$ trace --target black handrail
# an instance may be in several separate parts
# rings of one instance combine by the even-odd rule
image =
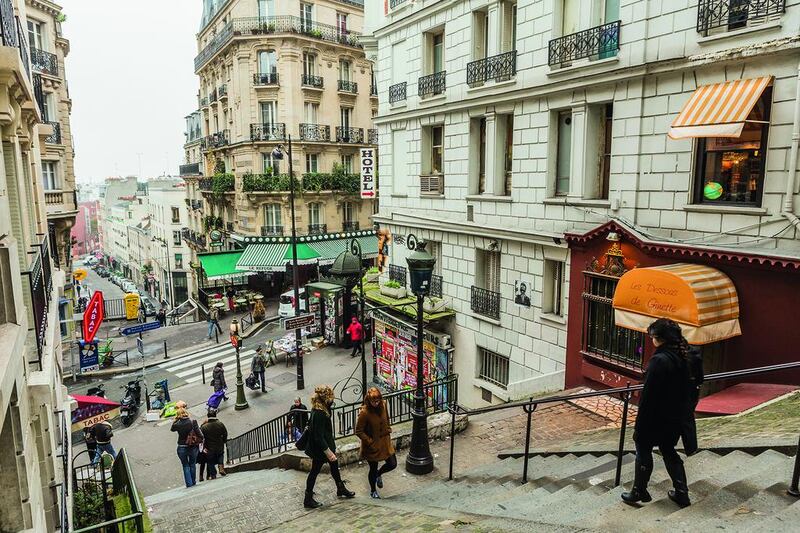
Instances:
[[[509,409],[522,408],[528,414],[522,482],[528,482],[528,462],[530,455],[530,450],[532,419],[533,412],[541,405],[602,396],[612,396],[619,395],[623,401],[623,414],[621,425],[614,487],[619,486],[620,482],[622,460],[624,453],[624,444],[627,425],[628,406],[633,392],[643,390],[644,384],[628,385],[622,387],[572,394],[551,396],[472,409],[467,408],[452,402],[448,410],[452,414],[451,427],[454,427],[456,415],[468,415],[473,416],[486,413]],[[800,368],[800,361],[795,362],[716,373],[705,376],[705,382],[726,380],[771,372]],[[798,484],[800,477],[800,447],[795,459],[795,465],[790,487],[788,490],[789,494],[799,497]],[[453,480],[454,432],[451,428],[450,448],[450,467],[448,479]]]

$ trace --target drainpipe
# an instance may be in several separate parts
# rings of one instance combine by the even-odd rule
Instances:
[[[796,90],[795,109],[791,139],[791,144],[789,166],[787,180],[786,193],[783,204],[782,215],[790,221],[794,226],[800,230],[800,218],[795,214],[794,207],[794,200],[798,154],[798,148],[800,144],[800,64],[798,64],[797,88]]]

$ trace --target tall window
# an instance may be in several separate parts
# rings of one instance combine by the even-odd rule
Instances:
[[[346,202],[342,204],[342,209],[343,221],[346,223],[353,222],[355,219],[354,212],[355,212],[354,208],[354,204],[351,202]]]
[[[264,214],[265,226],[272,228],[277,228],[282,227],[282,209],[281,205],[277,204],[268,204],[264,206]]]
[[[171,219],[172,223],[180,223],[180,209],[177,207],[171,207]]]
[[[37,48],[42,50],[46,49],[46,36],[45,27],[43,23],[37,21],[27,20],[28,34],[28,41],[31,47]]]
[[[271,151],[269,152],[262,152],[262,170],[265,174],[271,171],[274,174],[279,174],[280,171],[279,166],[280,161],[274,157]]]
[[[260,107],[261,117],[262,124],[269,125],[275,124],[277,121],[277,106],[276,102],[272,101],[263,101],[259,103]]]
[[[443,173],[443,150],[444,128],[442,125],[428,127],[426,134],[429,145],[427,152],[427,168],[424,169],[424,173],[433,174],[439,174]]]
[[[175,268],[178,269],[183,269],[183,258],[182,254],[175,254],[174,256]]]
[[[352,108],[346,107],[341,107],[340,110],[340,123],[342,128],[350,128],[352,113]]]
[[[336,17],[336,26],[338,31],[341,36],[347,35],[348,31],[347,24],[348,19],[348,15],[344,13],[337,12]]]
[[[352,174],[353,172],[353,158],[352,154],[346,154],[341,156],[341,163],[345,173]]]
[[[478,193],[482,194],[486,192],[486,119],[482,117],[479,121],[479,136],[480,134],[479,143],[479,157],[478,166],[479,170]]]
[[[303,52],[303,73],[308,76],[312,76],[316,75],[316,55],[308,52]]]
[[[497,293],[500,291],[501,254],[498,250],[481,250],[476,250],[476,283],[478,287]]]
[[[60,182],[57,173],[57,163],[52,161],[42,161],[42,169],[44,185],[44,190],[60,190]]]
[[[444,70],[444,32],[440,32],[432,36],[432,73],[440,72]]]
[[[604,111],[602,121],[602,130],[600,161],[599,184],[599,197],[602,199],[608,199],[610,186],[611,150],[612,140],[613,134],[612,130],[613,122],[613,104],[609,103],[604,106]]]
[[[319,155],[315,153],[307,153],[306,156],[306,171],[309,173],[316,173],[319,171],[319,167],[318,163]]]
[[[761,204],[765,170],[766,151],[772,98],[772,87],[765,90],[748,117],[740,138],[701,138],[697,139],[695,190],[694,195],[695,203],[733,205],[746,205],[757,206]]]
[[[561,261],[549,260],[545,260],[544,265],[544,276],[543,296],[542,311],[548,313],[559,316],[563,316],[563,296],[565,263]]]
[[[273,16],[275,16],[274,0],[258,0],[258,17],[263,18]]]
[[[312,124],[318,124],[318,118],[319,104],[312,102],[305,102],[304,107],[304,117],[305,123]]]
[[[504,158],[504,168],[505,172],[504,193],[506,195],[510,195],[511,193],[513,169],[513,151],[514,141],[513,137],[514,129],[514,115],[507,115],[504,117],[505,127],[505,143],[503,152]]]
[[[277,74],[277,60],[275,51],[271,50],[267,51],[263,50],[258,52],[258,65],[260,74]]]
[[[309,31],[313,24],[313,5],[308,3],[300,2],[300,11],[301,27],[302,31]]]
[[[478,374],[478,378],[494,384],[506,390],[509,380],[509,370],[510,362],[509,358],[479,346],[480,364]]]
[[[339,60],[339,80],[350,82],[351,80],[351,63],[346,60]]]
[[[43,100],[43,118],[45,122],[47,122],[55,120],[55,106],[53,101],[54,97],[53,93],[45,92]]]
[[[177,230],[176,230],[172,232],[173,234],[173,241],[174,245],[179,246],[181,245],[181,232]]]
[[[558,113],[557,133],[555,193],[557,196],[568,195],[570,186],[572,122],[571,110]]]
[[[614,318],[614,311],[612,305],[614,292],[619,279],[591,274],[586,274],[583,293],[585,313],[583,343],[583,351],[593,356],[614,362],[641,368],[644,350],[644,333],[616,326]]]
[[[309,222],[310,225],[322,225],[324,222],[324,211],[323,204],[318,202],[314,202],[309,204],[308,208]]]
[[[489,23],[488,15],[486,11],[477,11],[473,13],[472,39],[473,45],[472,59],[475,60],[486,58],[488,53]]]

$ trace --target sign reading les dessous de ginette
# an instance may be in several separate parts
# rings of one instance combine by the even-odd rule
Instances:
[[[696,315],[696,307],[693,303],[694,295],[681,278],[672,274],[654,269],[632,270],[621,278],[614,296],[613,304],[614,308],[650,316],[665,316],[686,323],[695,323],[697,319]]]

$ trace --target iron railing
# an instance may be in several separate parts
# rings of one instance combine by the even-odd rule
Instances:
[[[220,99],[225,98],[228,96],[227,85],[223,84],[218,88],[217,92],[219,100]]]
[[[55,76],[59,76],[59,67],[57,55],[31,46],[30,51],[30,57],[33,68],[40,72]]]
[[[327,224],[308,224],[308,235],[322,235],[327,233]]]
[[[218,99],[218,97],[216,89],[214,89],[208,94],[209,103],[213,103],[217,101]]]
[[[26,32],[22,25],[20,18],[16,15],[17,38],[19,51],[26,73],[30,78],[31,74],[31,65],[30,56],[28,50],[28,44],[26,40]]]
[[[330,142],[330,126],[317,124],[301,123],[299,126],[299,136],[301,140],[305,141]]]
[[[209,101],[207,96],[205,96],[200,98],[199,103],[200,107],[206,107],[209,105]]]
[[[56,233],[55,222],[48,222],[48,232],[49,248],[51,251],[51,259],[54,265],[57,269],[61,269],[60,257]],[[61,202],[63,205],[64,198],[62,193],[61,198]]]
[[[364,132],[363,128],[341,127],[336,127],[335,131],[336,135],[336,142],[351,144],[364,144]]]
[[[615,56],[620,47],[620,29],[621,21],[616,21],[550,40],[549,44],[548,59],[549,66],[559,65],[586,58],[599,59]]]
[[[516,50],[515,50],[467,63],[467,84],[471,87],[479,86],[485,82],[491,80],[498,82],[508,80],[516,74]]]
[[[53,127],[53,133],[45,138],[45,142],[49,144],[62,144],[62,138],[61,125],[59,122],[51,121],[46,122]]]
[[[785,0],[699,0],[697,15],[697,31],[705,36],[711,30],[717,28],[724,28],[731,30],[747,26],[749,22],[760,21],[768,17],[783,15],[785,11]]]
[[[371,84],[370,87],[370,96],[373,97],[377,97],[378,95],[378,88],[376,84]]]
[[[322,89],[324,85],[324,78],[321,76],[306,74],[302,74],[301,82],[303,86],[308,87],[312,87]]]
[[[439,275],[432,275],[430,287],[430,296],[442,298],[443,296],[443,277]]]
[[[641,384],[633,385],[628,384],[624,387],[566,395],[559,395],[489,406],[475,409],[468,409],[456,403],[450,406],[451,420],[449,469],[448,479],[453,480],[455,426],[456,416],[465,414],[471,417],[477,415],[501,410],[521,408],[527,415],[525,449],[523,459],[522,483],[527,483],[529,470],[529,458],[533,455],[530,451],[532,423],[532,415],[539,406],[602,396],[619,397],[623,403],[623,407],[618,445],[614,487],[620,486],[623,457],[625,453],[625,440],[630,399],[634,392],[640,391],[645,387]],[[800,368],[800,362],[787,363],[705,375],[704,382],[731,380],[744,377]],[[797,497],[800,477],[800,448],[796,454],[794,468],[788,492]]]
[[[359,222],[357,221],[344,221],[343,224],[343,230],[341,230],[345,232],[358,231],[359,229]]]
[[[471,286],[471,310],[481,315],[496,319],[499,319],[500,313],[500,293],[475,286]]]
[[[33,89],[37,106],[43,119],[47,119],[45,112],[45,100],[42,82],[41,74],[35,73],[32,76]]]
[[[340,79],[338,82],[338,91],[352,93],[358,93],[358,87],[356,82],[345,80]]]
[[[226,222],[225,227],[226,232],[229,233],[233,233],[234,231],[234,223],[229,221],[230,222]]]
[[[408,1],[409,0],[390,0],[389,4],[390,8],[390,9],[394,9],[400,6]]]
[[[395,102],[406,100],[407,96],[407,82],[400,82],[402,83],[395,84],[389,87],[389,102],[392,103],[397,103]]]
[[[250,137],[252,141],[273,141],[286,139],[286,127],[285,123],[254,123],[250,125]]]
[[[293,448],[295,426],[301,433],[311,412],[307,410],[290,411],[270,420],[263,424],[227,441],[226,452],[228,463],[237,463],[275,454]],[[444,378],[424,384],[423,389],[426,400],[426,410],[429,414],[447,411],[450,404],[457,404],[457,392],[458,376],[453,374]],[[384,394],[390,424],[396,424],[412,420],[414,405],[414,388]],[[347,437],[353,435],[357,419],[362,403],[360,401],[332,407],[331,419],[335,439]]]
[[[15,18],[14,7],[11,0],[0,0],[0,34],[3,46],[14,47],[18,47],[19,45],[17,20]]]
[[[406,287],[407,268],[399,265],[389,265],[388,272],[390,281],[394,281],[398,282],[401,286]]]
[[[272,85],[279,85],[279,74],[276,72],[272,72],[270,73],[257,73],[253,74],[253,84],[257,86]]]
[[[179,175],[183,176],[190,175],[201,175],[200,167],[200,163],[198,162],[196,163],[183,164],[179,166]]]
[[[37,359],[28,362],[38,365],[38,369],[42,370],[42,361],[43,349],[46,343],[46,337],[48,321],[47,317],[49,305],[52,293],[52,277],[49,238],[41,234],[41,243],[33,246],[34,250],[30,252],[33,256],[29,269],[26,273],[29,281],[28,288],[30,292],[30,305],[31,327],[29,331],[33,332],[37,349]]]
[[[378,145],[378,141],[379,139],[378,134],[378,130],[376,129],[368,129],[367,134],[367,140],[368,144],[373,145]]]
[[[499,354],[487,349],[478,347],[480,358],[479,363],[478,378],[491,383],[505,389],[507,388],[509,380],[509,375],[510,359],[506,356]]]
[[[284,226],[280,225],[274,225],[270,226],[261,226],[261,236],[282,236],[284,232]]]
[[[230,142],[229,130],[223,130],[223,131],[215,133],[206,137],[201,140],[201,149],[207,150],[227,146]]]
[[[441,71],[426,76],[420,77],[418,81],[418,95],[420,98],[441,94],[446,90],[446,71]]]
[[[212,191],[213,189],[213,179],[209,177],[205,178],[203,178],[199,180],[198,185],[199,190],[202,191]]]

